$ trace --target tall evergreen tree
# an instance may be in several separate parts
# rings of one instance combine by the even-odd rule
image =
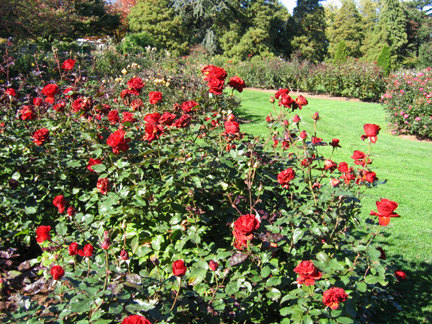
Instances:
[[[334,58],[338,48],[342,40],[346,47],[346,55],[357,58],[361,56],[361,47],[364,37],[362,19],[356,7],[354,0],[343,0],[341,8],[336,13],[334,17],[333,22],[327,29],[327,35],[329,42],[329,53],[333,59]]]
[[[362,19],[364,39],[363,43],[361,47],[361,52],[364,57],[369,49],[373,47],[373,36],[375,31],[375,27],[378,22],[378,9],[379,5],[378,0],[360,0],[359,5],[359,11],[361,15]]]
[[[135,6],[131,8],[128,18],[129,27],[132,32],[145,32],[149,33],[160,47],[167,49],[175,55],[179,55],[187,51],[189,45],[185,38],[186,33],[183,27],[181,18],[175,12],[172,1],[166,0],[139,0]]]
[[[294,53],[301,59],[309,60],[313,62],[319,62],[323,60],[327,51],[327,40],[325,34],[326,23],[325,22],[325,13],[324,8],[319,4],[320,0],[297,0],[297,5],[294,9],[292,20],[289,23],[293,37],[291,44]]]

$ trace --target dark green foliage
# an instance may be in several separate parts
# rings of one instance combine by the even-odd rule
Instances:
[[[148,46],[153,47],[157,46],[156,42],[151,35],[147,32],[140,32],[138,33],[130,33],[125,36],[120,45],[121,50],[124,54],[129,53],[137,53],[144,52]]]
[[[344,40],[340,41],[339,42],[337,46],[336,52],[334,53],[334,57],[333,61],[336,65],[336,63],[341,63],[346,62],[348,55],[348,50]]]
[[[389,74],[392,69],[392,59],[390,49],[387,45],[384,45],[380,54],[377,60],[377,64],[382,68],[385,74]]]

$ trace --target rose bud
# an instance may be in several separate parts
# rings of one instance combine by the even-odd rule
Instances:
[[[176,276],[184,276],[187,270],[187,268],[185,265],[183,260],[178,260],[174,262],[173,262],[172,266],[173,274]]]
[[[122,250],[120,253],[120,258],[123,260],[128,260],[129,258],[128,252],[126,250]]]
[[[210,260],[209,263],[209,267],[212,271],[216,271],[218,268],[218,263],[212,260]]]

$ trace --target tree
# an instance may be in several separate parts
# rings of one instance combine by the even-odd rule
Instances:
[[[301,59],[309,60],[313,62],[319,62],[323,60],[327,51],[327,40],[325,34],[326,23],[325,22],[325,12],[323,7],[319,3],[320,0],[297,0],[297,5],[294,10],[293,16],[289,23],[293,37],[291,44],[293,51]]]
[[[346,56],[356,57],[357,58],[362,56],[361,51],[361,47],[364,37],[362,19],[353,0],[343,0],[341,8],[336,13],[331,24],[327,29],[327,35],[329,42],[329,53],[335,60],[335,55],[342,43],[345,45]]]
[[[181,19],[175,12],[173,6],[173,2],[166,0],[139,0],[135,6],[130,11],[128,17],[129,27],[132,32],[145,32],[149,33],[160,47],[167,49],[175,55],[179,55],[186,52],[188,49],[188,43],[185,37],[186,33],[183,27]]]
[[[48,40],[59,39],[72,39],[82,36],[90,35],[94,36],[102,34],[109,34],[119,23],[119,16],[107,13],[105,4],[103,0],[28,0],[24,1],[16,0],[4,0],[0,2],[0,14],[2,17],[0,24],[1,29],[0,35],[4,37],[13,36],[19,38],[31,38],[35,39],[40,37]]]
[[[360,0],[359,5],[359,11],[361,15],[362,19],[363,30],[364,38],[363,43],[361,47],[361,52],[364,57],[369,50],[373,46],[372,43],[375,27],[378,22],[378,4],[377,0]]]
[[[383,70],[385,74],[389,74],[391,70],[392,66],[392,62],[391,53],[389,47],[386,45],[384,45],[380,54],[377,60],[377,65],[381,67]]]
[[[340,40],[342,41],[339,41],[337,48],[333,57],[333,62],[336,63],[341,63],[346,62],[347,58],[349,55],[347,47],[344,40]]]

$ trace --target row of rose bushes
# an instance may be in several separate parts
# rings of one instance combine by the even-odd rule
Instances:
[[[243,62],[233,62],[226,58],[214,58],[214,63],[223,66],[230,74],[241,76],[250,87],[269,89],[276,89],[285,87],[289,87],[292,91],[300,91],[316,93],[322,93],[337,96],[356,98],[367,101],[378,101],[385,90],[385,82],[386,76],[378,65],[373,62],[369,63],[352,58],[342,63],[337,64],[327,63],[314,64],[306,61],[300,62],[296,60],[286,61],[279,58],[253,58],[249,61]],[[194,62],[196,58],[185,57],[184,59]],[[203,59],[199,57],[198,62]]]
[[[420,71],[405,71],[391,75],[387,83],[387,89],[381,99],[381,101],[387,113],[387,119],[389,123],[389,127],[395,134],[404,134],[415,135],[421,138],[432,139],[432,72],[430,67]]]
[[[389,284],[403,278],[403,273],[394,271],[383,250],[373,242],[379,232],[396,214],[397,202],[382,198],[368,220],[358,218],[364,191],[380,183],[372,168],[372,149],[380,130],[376,124],[366,124],[363,139],[369,142],[367,154],[356,149],[350,161],[334,161],[319,154],[321,146],[341,147],[338,139],[318,138],[319,113],[312,114],[316,130],[312,135],[304,131],[295,109],[307,109],[307,99],[301,96],[293,99],[286,88],[279,90],[272,99],[275,114],[267,118],[272,137],[261,139],[244,134],[235,116],[236,100],[222,91],[242,91],[246,83],[238,77],[227,78],[226,70],[212,65],[203,66],[201,80],[182,75],[156,76],[151,72],[130,66],[115,82],[89,81],[76,71],[79,62],[68,60],[58,64],[60,81],[46,80],[34,88],[22,79],[1,89],[0,139],[4,146],[0,154],[0,188],[4,195],[0,205],[3,222],[1,230],[2,249],[25,244],[27,251],[39,243],[42,251],[31,256],[32,260],[16,269],[6,268],[2,276],[2,300],[6,306],[4,321],[23,321],[38,320],[142,323],[155,322],[191,323],[276,321],[281,323],[326,320],[348,323],[358,320],[368,321],[380,303],[392,300]],[[12,290],[14,279],[25,285],[21,296]]]
[[[213,64],[224,67],[230,75],[238,75],[251,87],[270,89],[275,89],[287,87],[293,91],[302,91],[356,98],[367,101],[378,101],[385,90],[385,76],[379,66],[373,62],[369,63],[354,59],[350,59],[343,63],[337,64],[328,63],[314,64],[305,61],[301,63],[297,60],[287,61],[275,57],[266,59],[259,57],[253,57],[247,62],[233,62],[229,58],[219,57],[212,58],[201,55],[193,55],[180,58],[168,57],[163,53],[151,50],[142,53],[128,54],[119,53],[112,47],[97,56],[81,55],[80,63],[82,68],[86,70],[88,77],[96,79],[114,79],[120,75],[121,71],[134,63],[144,68],[157,70],[162,66],[167,69],[191,75],[195,75],[200,66],[211,60]],[[54,53],[28,50],[22,54],[22,44],[16,46],[12,43],[8,48],[9,52],[17,54],[16,66],[11,66],[12,71],[18,72],[26,70],[29,79],[39,80],[39,75],[31,73],[35,65],[39,65],[42,73],[55,77],[57,65],[56,58],[67,58],[71,53],[58,50]]]

